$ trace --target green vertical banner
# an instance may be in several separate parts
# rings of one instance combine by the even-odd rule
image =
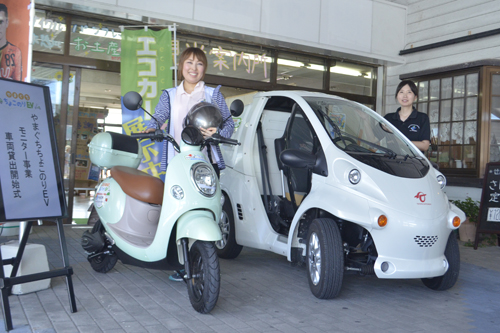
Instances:
[[[159,31],[146,30],[124,30],[122,34],[121,51],[121,92],[122,98],[128,91],[136,91],[143,97],[143,108],[152,114],[159,100],[162,90],[172,87],[172,46],[171,33],[167,28]],[[140,141],[144,156],[139,169],[152,175],[164,179],[164,172],[160,174],[161,157],[164,143],[151,142],[149,139]],[[145,130],[150,119],[149,115],[141,111],[133,111],[126,109],[122,102],[122,120],[123,132],[127,135]]]

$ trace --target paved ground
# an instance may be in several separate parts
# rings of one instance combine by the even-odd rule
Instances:
[[[222,285],[219,300],[214,310],[206,316],[195,312],[189,304],[185,283],[168,281],[169,272],[149,270],[118,264],[109,274],[94,273],[87,261],[79,242],[83,230],[68,225],[65,229],[73,275],[78,312],[70,313],[65,278],[52,278],[51,288],[34,293],[9,297],[14,327],[13,332],[188,332],[455,332],[498,332],[500,328],[500,247],[487,247],[476,250],[460,245],[462,264],[458,283],[448,291],[438,292],[428,289],[418,280],[380,280],[375,277],[346,276],[340,297],[333,300],[317,300],[309,291],[305,267],[293,267],[283,257],[267,252],[245,248],[236,260],[221,260]],[[51,268],[62,267],[56,227],[44,225],[35,228],[28,241],[45,245]],[[4,242],[15,237],[0,237],[0,242]],[[0,332],[4,331],[4,323],[1,319]]]

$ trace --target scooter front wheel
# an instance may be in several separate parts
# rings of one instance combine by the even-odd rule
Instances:
[[[220,271],[219,260],[213,242],[201,241],[195,241],[190,250],[190,265],[192,278],[187,281],[187,288],[191,304],[196,311],[204,314],[208,313],[214,308],[219,296],[220,286]]]

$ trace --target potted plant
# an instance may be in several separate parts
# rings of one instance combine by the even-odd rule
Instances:
[[[452,200],[451,202],[464,212],[466,216],[466,220],[462,223],[459,229],[459,236],[461,241],[469,242],[474,241],[475,237],[477,224],[479,216],[479,202],[474,200],[467,196],[465,200]]]

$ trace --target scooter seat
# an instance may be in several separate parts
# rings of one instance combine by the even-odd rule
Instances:
[[[140,201],[160,205],[162,204],[164,189],[164,184],[162,180],[139,170],[130,167],[120,166],[113,166],[110,170],[111,177],[113,177],[125,193],[131,197]]]

